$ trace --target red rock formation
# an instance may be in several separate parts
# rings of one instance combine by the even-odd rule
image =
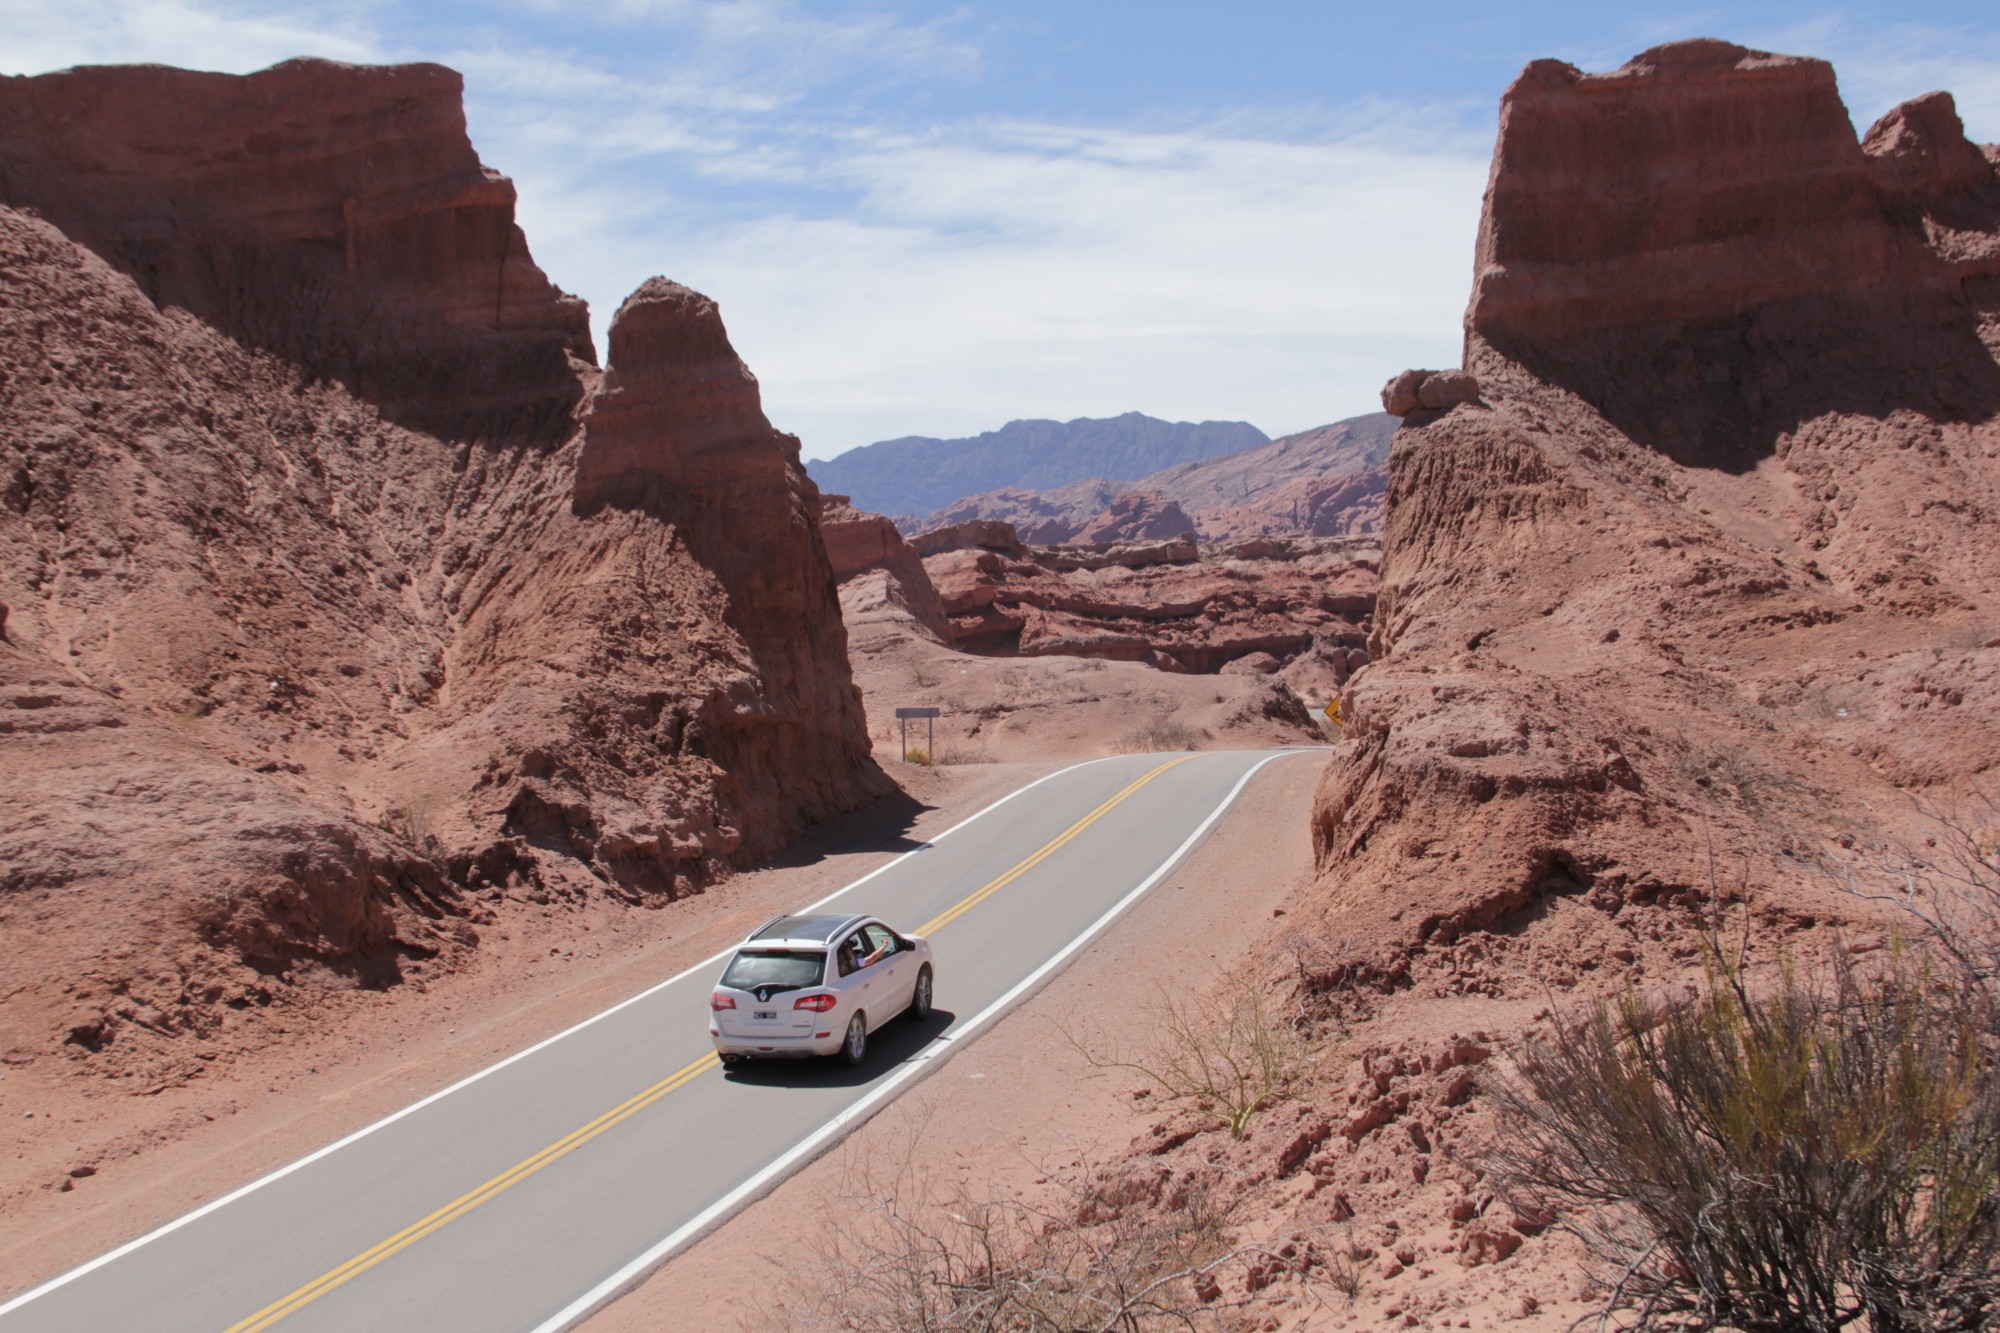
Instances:
[[[172,1035],[211,1036],[317,984],[378,986],[455,960],[518,902],[605,895],[647,904],[698,888],[732,864],[770,852],[810,820],[887,789],[869,753],[829,565],[795,441],[771,429],[711,302],[671,283],[649,282],[619,312],[602,392],[594,367],[564,359],[568,387],[513,418],[516,433],[459,442],[394,424],[343,386],[152,298],[94,251],[117,233],[104,221],[86,249],[49,222],[0,207],[0,600],[10,608],[1,663],[0,767],[36,777],[0,790],[0,909],[15,977],[0,1048],[35,1052],[63,1039],[126,1066],[191,1060]],[[375,83],[376,113],[347,99],[368,71],[339,71],[327,107],[288,103],[283,117],[315,127],[314,152],[357,173],[372,149],[411,200],[427,197],[378,135],[404,105],[396,70]],[[406,419],[461,419],[469,381],[452,371]],[[297,145],[245,138],[235,170],[254,182]],[[527,442],[549,403],[587,405],[553,444]],[[490,328],[455,346],[525,346]],[[419,351],[449,322],[405,324]],[[389,294],[428,290],[390,277]],[[261,293],[254,265],[235,277]],[[172,72],[136,72],[147,89]]]
[[[951,550],[934,544],[924,562],[950,617],[951,642],[967,651],[1022,656],[1070,655],[1147,663],[1170,672],[1212,673],[1240,659],[1263,657],[1298,688],[1324,688],[1344,680],[1363,662],[1376,576],[1371,554],[1349,542],[1263,540],[1222,547],[1202,547],[1184,537],[1170,541],[1050,547],[998,547],[968,543]]]
[[[1626,435],[1684,462],[1749,467],[1799,424],[1829,412],[1881,413],[1908,406],[1939,420],[1984,420],[2000,405],[2000,383],[1980,347],[1974,287],[1992,278],[1991,254],[1972,258],[1952,236],[1928,236],[1918,216],[1932,181],[1990,220],[1992,171],[1982,179],[1947,103],[1896,114],[1866,146],[1857,142],[1828,64],[1755,52],[1717,41],[1688,41],[1651,50],[1611,74],[1589,75],[1556,61],[1534,61],[1507,91],[1477,249],[1475,284],[1468,314],[1467,369],[1482,377],[1511,360],[1589,401]]]
[[[834,574],[840,583],[844,623],[853,626],[858,616],[886,610],[908,617],[926,637],[947,642],[950,630],[940,600],[920,558],[887,517],[853,509],[847,496],[825,495],[819,514],[819,526]]]
[[[1841,844],[1912,841],[1905,790],[1944,789],[2000,763],[2000,614],[2000,320],[1983,258],[2000,235],[1991,153],[1970,152],[1938,96],[1899,109],[1857,144],[1824,64],[1699,41],[1659,49],[1601,77],[1550,62],[1531,64],[1505,97],[1467,324],[1467,365],[1476,369],[1481,401],[1412,417],[1394,441],[1373,663],[1347,686],[1348,740],[1318,793],[1319,935],[1353,954],[1327,969],[1327,985],[1360,979],[1507,994],[1480,931],[1506,925],[1514,970],[1563,986],[1628,942],[1697,929],[1683,908],[1721,884],[1771,922],[1843,911],[1803,862],[1857,860]]]
[[[1127,542],[1168,539],[1194,533],[1197,527],[1178,504],[1150,491],[1141,490],[1122,493],[1116,497],[1107,509],[1086,522],[1075,540],[1087,543]]]
[[[459,74],[437,65],[365,67],[297,59],[245,77],[154,66],[87,67],[34,77],[0,78],[0,205],[32,209],[130,276],[156,306],[179,306],[237,339],[343,383],[399,421],[451,438],[532,436],[552,443],[565,433],[580,390],[569,357],[595,362],[584,303],[555,289],[535,265],[513,216],[513,183],[481,165],[466,135]]]

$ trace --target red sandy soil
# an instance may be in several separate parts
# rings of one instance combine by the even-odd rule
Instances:
[[[1027,762],[905,772],[908,797],[893,797],[815,828],[766,866],[743,872],[707,892],[641,912],[614,901],[553,902],[487,930],[484,945],[465,967],[384,994],[335,991],[285,1017],[239,1049],[222,1043],[189,1074],[162,1080],[77,1079],[60,1055],[14,1060],[0,1067],[0,1298],[17,1293],[597,1012],[727,947],[762,920],[849,883],[898,853],[874,849],[933,834],[1056,766]]]

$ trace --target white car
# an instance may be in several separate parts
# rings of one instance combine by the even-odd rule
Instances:
[[[934,971],[930,946],[924,937],[900,934],[870,915],[828,915],[777,917],[749,936],[731,957],[710,998],[710,1036],[725,1065],[752,1058],[838,1055],[848,1064],[859,1064],[865,1055],[869,1033],[904,1011],[921,1021],[932,1011]]]

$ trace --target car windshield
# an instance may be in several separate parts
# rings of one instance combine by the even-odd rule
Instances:
[[[723,975],[721,985],[736,989],[752,989],[763,986],[791,989],[819,984],[824,969],[825,953],[820,951],[744,949],[738,951]]]

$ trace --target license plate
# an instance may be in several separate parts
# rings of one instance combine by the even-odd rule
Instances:
[[[753,1012],[752,1016],[754,1020],[774,1020],[779,1016],[776,1010],[758,1010]]]

